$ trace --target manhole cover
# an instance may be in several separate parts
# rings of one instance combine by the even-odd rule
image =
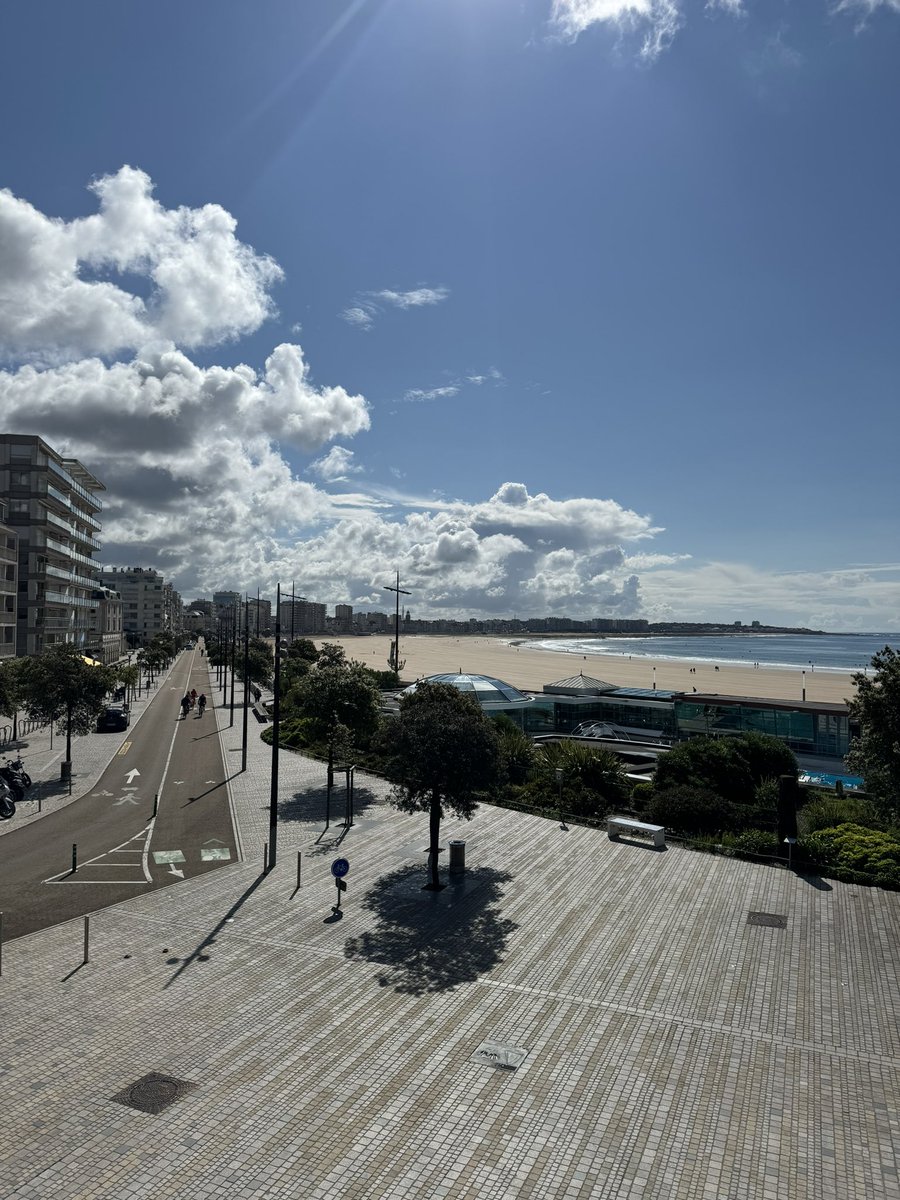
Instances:
[[[776,928],[786,928],[787,924],[787,916],[784,915],[750,911],[747,917],[747,924],[751,925],[764,926]]]
[[[529,1052],[525,1049],[497,1042],[488,1041],[481,1044],[476,1050],[472,1056],[473,1061],[486,1065],[513,1070],[517,1068],[524,1060]]]
[[[127,1086],[111,1098],[114,1101],[136,1110],[152,1114],[157,1114],[198,1086],[193,1082],[181,1080],[152,1071],[135,1082]]]

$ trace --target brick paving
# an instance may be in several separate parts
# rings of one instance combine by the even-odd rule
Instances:
[[[764,1200],[898,1200],[900,1061],[899,896],[673,848],[661,853],[525,815],[484,807],[470,824],[444,823],[444,839],[466,837],[467,874],[438,894],[423,892],[427,820],[390,810],[382,783],[357,772],[357,824],[323,834],[324,767],[295,755],[281,755],[278,866],[262,876],[262,844],[268,838],[269,753],[252,718],[249,769],[231,780],[245,861],[117,906],[92,918],[91,962],[81,968],[81,922],[71,923],[4,945],[0,1196],[18,1199],[156,1197],[297,1200],[418,1198]],[[156,1116],[124,1107],[110,1098],[151,1070],[198,1085]],[[515,1072],[480,1064],[471,1057],[484,1040],[522,1047],[528,1055]],[[338,852],[351,861],[343,920],[334,920],[330,862]],[[218,709],[225,760],[239,768],[240,718],[230,731]],[[746,924],[749,910],[786,915],[786,929]],[[343,817],[342,788],[336,789],[333,817]],[[302,886],[295,892],[297,851],[302,852]]]

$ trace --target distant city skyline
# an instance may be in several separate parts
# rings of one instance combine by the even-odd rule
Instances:
[[[185,595],[290,585],[315,601],[383,609],[382,589],[399,571],[416,617],[533,615],[762,624],[873,632],[900,628],[900,493],[889,451],[900,433],[896,207],[900,170],[894,115],[900,108],[900,11],[895,0],[850,0],[793,11],[734,3],[633,5],[615,0],[434,0],[273,0],[266,7],[161,1],[151,10],[11,2],[4,11],[0,89],[8,119],[0,134],[0,432],[37,435],[82,462],[106,484],[100,564],[155,567]]]

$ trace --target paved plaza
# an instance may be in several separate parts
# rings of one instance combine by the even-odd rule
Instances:
[[[898,1200],[900,1062],[899,895],[670,848],[665,853],[609,840],[601,833],[484,806],[470,824],[444,823],[443,840],[466,838],[467,872],[439,894],[423,892],[427,817],[399,815],[385,803],[385,784],[357,772],[356,824],[324,832],[323,765],[282,753],[277,865],[263,875],[263,844],[268,836],[269,752],[252,720],[249,770],[231,780],[244,862],[138,898],[92,917],[90,963],[82,961],[82,922],[72,922],[4,945],[2,980],[0,1198],[53,1198],[295,1200],[435,1198],[660,1200]],[[340,921],[331,914],[336,891],[328,868],[338,853],[351,861]],[[527,1052],[515,1070],[475,1055],[484,1042]],[[240,767],[240,718],[222,733],[225,762]],[[112,1098],[133,1096],[176,1098],[158,1112],[139,1111]],[[130,1088],[150,1072],[185,1082],[186,1087]],[[749,912],[785,918],[784,924],[748,924]],[[343,791],[338,788],[332,817],[343,819]]]

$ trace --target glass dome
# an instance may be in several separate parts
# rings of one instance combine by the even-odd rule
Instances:
[[[413,692],[420,682],[449,684],[461,691],[474,694],[483,708],[504,708],[531,703],[533,698],[523,693],[512,685],[492,677],[476,674],[454,674],[431,675],[406,688],[403,692]]]

